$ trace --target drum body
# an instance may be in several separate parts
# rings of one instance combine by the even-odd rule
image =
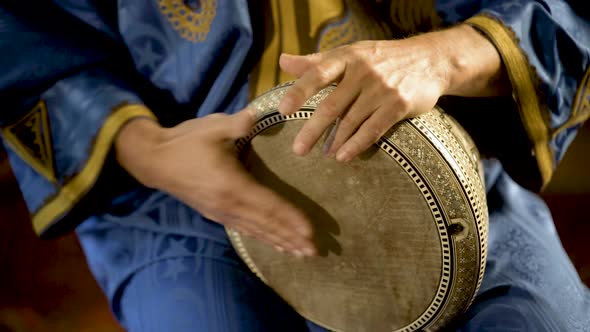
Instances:
[[[304,317],[333,331],[419,331],[440,329],[469,306],[481,284],[485,265],[488,219],[482,170],[477,150],[463,129],[441,110],[435,109],[419,117],[398,123],[371,148],[353,161],[341,163],[322,155],[320,143],[305,158],[293,155],[291,148],[294,137],[322,100],[333,90],[334,86],[326,88],[307,101],[300,111],[290,116],[283,116],[277,112],[278,105],[290,83],[271,90],[254,100],[250,106],[257,111],[259,121],[249,136],[236,142],[243,164],[258,181],[274,190],[303,210],[313,222],[314,238],[319,250],[319,256],[299,259],[276,251],[267,245],[228,229],[231,240],[238,253],[250,269]]]

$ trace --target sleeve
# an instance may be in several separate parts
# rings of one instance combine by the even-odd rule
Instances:
[[[104,35],[47,1],[41,1],[26,5],[13,1],[0,4],[0,67],[0,98],[3,104],[0,110],[0,131],[2,140],[7,149],[8,157],[26,203],[29,209],[34,230],[41,236],[56,235],[71,229],[98,209],[114,185],[103,178],[106,172],[116,168],[112,159],[111,146],[117,133],[129,120],[139,117],[154,117],[127,82],[122,79],[126,66],[126,54],[116,41]]]
[[[512,85],[513,99],[529,148],[518,156],[508,153],[512,158],[503,162],[514,178],[530,189],[539,190],[548,183],[554,171],[579,128],[590,115],[590,12],[583,8],[581,1],[547,0],[486,0],[475,2],[450,0],[439,2],[438,8],[444,20],[449,23],[467,18],[466,22],[488,37],[500,53]],[[495,136],[507,135],[503,127],[495,128]],[[512,148],[509,140],[505,141],[509,146],[495,149]],[[534,159],[532,164],[526,157]]]

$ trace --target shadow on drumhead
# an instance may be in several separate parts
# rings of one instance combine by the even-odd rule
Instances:
[[[314,239],[319,255],[324,257],[331,253],[339,256],[342,252],[342,248],[335,236],[340,235],[340,227],[335,219],[323,208],[306,195],[280,178],[276,173],[271,170],[255,151],[249,150],[242,158],[247,161],[247,167],[249,170],[260,183],[270,188],[304,212],[308,217],[312,223],[314,234]]]

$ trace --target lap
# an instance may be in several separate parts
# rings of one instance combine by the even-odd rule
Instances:
[[[463,318],[460,331],[590,331],[590,291],[581,281],[560,242],[549,209],[538,196],[525,190],[512,181],[507,175],[502,174],[488,193],[488,201],[490,216],[487,264],[483,282],[480,291],[473,304]]]
[[[131,331],[253,331],[307,331],[304,320],[267,288],[249,274],[236,266],[207,257],[185,256],[186,257],[169,258],[153,263],[143,268],[133,275],[122,291],[120,301],[122,323]]]
[[[79,227],[78,233],[90,267],[109,299],[113,310],[120,321],[131,331],[325,331],[305,321],[251,273],[235,253],[221,226],[203,219],[189,208],[162,193],[151,195],[132,215],[124,217],[105,216],[89,220]],[[456,329],[461,331],[510,330],[517,331],[589,330],[589,292],[581,283],[560,244],[548,215],[549,224],[542,224],[543,216],[524,215],[507,204],[491,211],[489,260],[485,278],[479,295]],[[538,204],[534,200],[518,202],[519,198],[508,198],[511,204]],[[531,212],[540,209],[526,207]]]
[[[203,219],[186,206],[163,194],[155,194],[133,213],[125,217],[105,216],[90,219],[78,228],[77,232],[91,270],[107,296],[114,314],[124,327],[131,332],[170,331],[208,332],[213,331],[243,332],[258,331],[303,331],[318,332],[324,330],[306,321],[247,269],[233,249],[222,227]]]

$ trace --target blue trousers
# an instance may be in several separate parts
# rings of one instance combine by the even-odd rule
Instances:
[[[124,327],[133,332],[168,331],[180,332],[321,331],[325,330],[303,319],[251,273],[234,251],[222,227],[205,219],[188,207],[167,195],[157,191],[135,198],[131,212],[118,215],[104,215],[86,220],[77,231],[91,270],[109,299],[113,312]],[[501,171],[488,172],[488,202],[490,210],[489,253],[484,281],[474,303],[451,330],[464,331],[590,331],[590,291],[584,286],[560,243],[548,208],[537,196],[520,187]]]

